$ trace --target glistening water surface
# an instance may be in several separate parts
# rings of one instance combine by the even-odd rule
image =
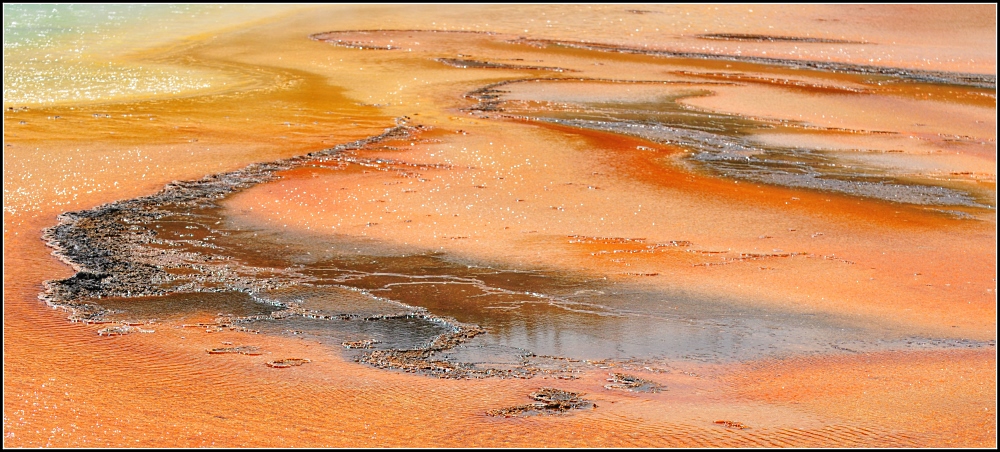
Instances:
[[[135,98],[184,95],[207,89],[219,90],[228,84],[238,85],[242,80],[217,71],[190,68],[184,69],[152,61],[142,64],[123,62],[120,56],[171,43],[178,38],[222,28],[272,14],[286,8],[267,6],[225,5],[142,5],[4,4],[4,105],[46,104],[72,102],[101,102],[117,98]]]

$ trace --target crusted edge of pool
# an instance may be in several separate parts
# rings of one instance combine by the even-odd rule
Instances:
[[[150,286],[146,282],[168,279],[169,275],[160,267],[135,261],[136,248],[153,232],[140,227],[127,227],[123,224],[135,225],[167,215],[162,208],[169,206],[197,207],[210,205],[216,200],[228,195],[277,178],[275,173],[296,167],[313,159],[333,156],[345,151],[359,149],[367,145],[387,139],[404,137],[423,126],[408,127],[404,122],[378,135],[298,156],[268,162],[254,163],[238,170],[208,175],[197,180],[171,182],[158,192],[151,195],[116,201],[90,209],[63,213],[57,216],[58,224],[43,230],[42,238],[59,260],[71,266],[77,273],[66,279],[44,281],[44,290],[38,297],[51,306],[66,307],[73,311],[73,316],[85,315],[97,308],[82,302],[84,298],[154,296],[166,295],[165,291]]]

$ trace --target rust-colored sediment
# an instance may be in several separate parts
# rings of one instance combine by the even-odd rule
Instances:
[[[842,46],[839,62],[865,64],[874,51],[890,66],[932,71],[995,72],[995,52],[969,46],[996,30],[979,8],[873,6],[867,15],[854,6],[725,8],[717,13],[686,6],[706,28],[717,17],[739,24],[725,29],[652,32],[669,8],[652,5],[638,13],[622,6],[600,6],[599,14],[642,22],[642,33],[582,19],[596,15],[559,5],[531,11],[558,16],[555,27],[528,31],[509,17],[526,14],[521,4],[439,13],[360,6],[350,18],[331,6],[155,55],[157,59],[230,71],[244,80],[243,91],[176,99],[42,107],[4,112],[4,447],[352,447],[405,446],[540,447],[996,447],[996,347],[793,355],[734,363],[670,362],[668,369],[593,365],[571,380],[549,378],[452,380],[369,367],[309,340],[184,325],[214,322],[214,312],[135,327],[155,332],[102,337],[101,326],[72,323],[37,299],[43,281],[73,275],[38,237],[59,213],[157,192],[166,183],[301,154],[377,134],[404,115],[429,129],[411,140],[351,154],[357,159],[392,158],[385,171],[307,167],[282,172],[283,179],[246,190],[223,201],[232,219],[266,229],[311,234],[342,234],[421,251],[441,251],[472,261],[593,276],[656,290],[679,288],[742,306],[826,315],[876,332],[996,343],[996,214],[995,91],[929,84],[871,84],[862,77],[734,62],[684,60],[503,42],[508,36],[580,41],[578,25],[623,46],[674,42],[664,50],[730,53],[742,45],[747,55],[816,59]],[[869,164],[978,194],[991,208],[956,207],[965,215],[844,195],[751,183],[703,174],[682,164],[683,149],[634,138],[480,111],[463,94],[498,81],[535,77],[684,81],[716,94],[686,100],[693,107],[774,120],[803,121],[809,133],[776,133],[763,141],[836,147]],[[455,28],[460,19],[485,33],[382,35],[413,51],[352,49],[308,39],[309,34],[335,30]],[[596,406],[548,416],[506,417],[487,414],[527,403],[541,387],[576,393]],[[525,111],[559,102],[594,100],[588,89],[511,83],[508,94]],[[660,392],[635,392],[606,387],[616,373],[655,383]],[[705,33],[816,38],[816,42],[698,38]],[[655,253],[605,253],[674,241],[690,245],[657,248]],[[495,63],[485,67],[453,67],[433,59],[454,58]],[[906,107],[908,116],[890,118],[878,113]],[[936,61],[916,58],[928,49],[942,53]],[[956,24],[967,24],[968,32],[950,38]],[[276,368],[267,364],[291,359],[298,365]],[[619,102],[655,99],[646,92]],[[233,348],[254,353],[205,353]],[[925,35],[912,22],[924,17]]]

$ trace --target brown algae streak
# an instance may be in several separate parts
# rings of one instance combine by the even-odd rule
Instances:
[[[627,103],[589,102],[568,103],[564,101],[556,105],[542,101],[534,108],[524,108],[524,102],[508,102],[503,96],[509,92],[500,87],[527,82],[600,84],[602,94],[617,89],[624,90],[635,84],[656,84],[665,82],[575,78],[571,79],[541,79],[535,78],[501,82],[467,93],[466,97],[478,102],[468,110],[499,113],[505,116],[633,136],[661,144],[677,146],[689,151],[682,160],[701,170],[716,176],[782,186],[834,192],[855,196],[907,204],[931,206],[957,206],[992,209],[991,201],[962,190],[936,185],[933,180],[925,179],[919,183],[890,175],[884,169],[838,158],[834,152],[811,148],[771,145],[754,139],[754,133],[784,129],[788,130],[809,131],[807,125],[793,121],[771,121],[703,110],[684,105],[681,101],[688,98],[711,95],[711,91],[694,86],[686,92],[661,95],[656,101]],[[836,131],[840,133],[895,135],[895,131]]]
[[[864,41],[857,41],[837,39],[806,37],[782,36],[754,34],[716,33],[696,35],[696,37],[704,39],[745,41],[764,42],[784,42],[807,43],[823,43],[846,44],[868,44]]]
[[[668,58],[684,58],[741,62],[832,72],[895,77],[912,81],[970,86],[979,88],[996,89],[996,76],[989,74],[963,73],[912,69],[823,61],[816,61],[733,55],[680,51],[656,50],[601,43],[559,40],[519,38],[510,42],[538,47],[556,46],[608,52],[645,55]]]

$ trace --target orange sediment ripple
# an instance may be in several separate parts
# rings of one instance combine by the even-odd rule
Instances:
[[[996,375],[996,357],[992,351],[954,351],[914,353],[882,353],[793,359],[750,363],[722,378],[739,399],[796,406],[806,411],[817,412],[849,422],[859,422],[867,428],[907,431],[911,425],[919,425],[943,434],[932,441],[942,447],[955,447],[958,443],[990,447],[996,436],[996,386],[992,383]],[[953,437],[962,439],[953,443]]]
[[[989,431],[970,431],[969,416],[951,416],[965,406],[954,406],[937,419],[886,419],[881,406],[869,402],[869,409],[830,415],[825,404],[839,404],[837,395],[854,398],[858,389],[843,372],[857,366],[855,358],[837,358],[826,368],[823,359],[731,369],[689,366],[667,370],[621,370],[665,386],[662,392],[644,394],[605,389],[609,371],[595,370],[576,380],[443,380],[379,370],[341,360],[303,339],[169,327],[149,335],[103,338],[94,334],[97,327],[66,323],[60,316],[36,315],[30,290],[22,301],[10,298],[5,305],[6,342],[11,350],[29,348],[45,352],[45,361],[18,358],[21,353],[7,353],[19,366],[5,366],[6,444],[37,444],[56,446],[235,445],[251,447],[312,444],[322,446],[401,446],[409,444],[530,446],[544,436],[546,443],[574,446],[614,445],[639,447],[696,446],[906,446],[947,443],[951,435],[936,436],[924,427],[955,424],[947,431],[967,439],[955,444],[978,445],[990,437]],[[968,384],[950,386],[948,398],[972,397],[971,401],[996,399],[975,392],[996,387],[977,385],[989,377],[989,356],[959,353],[957,359],[947,354],[917,356],[902,366],[890,355],[867,364],[885,363],[890,369],[862,369],[875,385],[909,385],[913,374],[929,376],[911,381],[917,385],[908,401],[925,402],[919,395],[942,388],[941,378],[965,377]],[[522,403],[530,392],[553,384],[563,390],[584,393],[598,408],[550,418],[496,419],[487,415],[488,411]],[[263,355],[207,355],[203,350],[229,343],[255,344]],[[265,362],[293,355],[310,359],[310,364],[289,369],[270,369]],[[22,322],[32,322],[31,328],[45,327],[48,335],[22,334]],[[816,378],[825,378],[831,386],[818,386],[822,396],[801,395],[801,391],[817,391]],[[734,434],[719,418],[748,426]],[[771,386],[790,381],[799,383],[791,393]],[[913,406],[902,413],[916,417],[920,412]],[[937,374],[938,365],[957,370]]]

